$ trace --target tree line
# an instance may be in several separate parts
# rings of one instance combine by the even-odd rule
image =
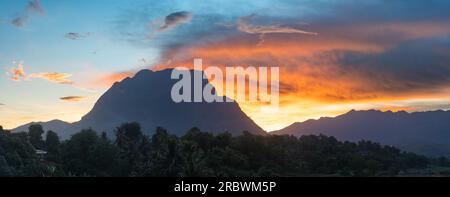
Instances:
[[[392,146],[384,146],[370,141],[350,142],[341,142],[332,137],[321,135],[311,135],[299,137],[285,135],[281,136],[271,135],[255,135],[245,132],[238,136],[233,136],[229,133],[213,134],[193,128],[180,137],[171,134],[163,128],[158,127],[152,136],[145,135],[138,123],[125,123],[116,128],[114,139],[109,139],[105,133],[98,133],[91,129],[84,129],[67,140],[61,141],[56,133],[52,131],[44,132],[42,125],[30,125],[28,132],[12,133],[0,127],[0,176],[99,176],[103,177],[116,176],[126,176],[139,177],[143,176],[162,177],[225,177],[320,176],[395,176],[403,173],[410,169],[424,169],[431,165],[450,166],[450,162],[445,158],[434,159],[412,153],[402,151]]]

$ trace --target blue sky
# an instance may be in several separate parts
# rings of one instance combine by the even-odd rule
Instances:
[[[56,118],[55,114],[67,108],[68,114],[72,108],[76,113],[75,117],[69,119],[75,120],[81,113],[85,113],[105,88],[97,88],[87,91],[76,87],[52,83],[45,80],[39,79],[20,82],[9,80],[5,73],[17,63],[22,62],[26,73],[50,72],[71,73],[74,81],[81,83],[85,80],[85,74],[94,72],[103,73],[131,69],[139,66],[139,59],[144,58],[150,61],[157,56],[156,50],[150,47],[144,49],[135,47],[126,42],[116,42],[114,36],[114,19],[119,16],[123,6],[129,6],[129,4],[123,5],[124,1],[113,2],[97,1],[44,1],[40,2],[45,12],[44,16],[32,12],[25,26],[19,28],[8,22],[22,13],[29,1],[10,1],[2,0],[0,4],[0,8],[2,24],[0,24],[0,63],[2,70],[2,75],[0,79],[1,99],[4,106],[0,117],[4,119],[14,113],[17,119],[34,120]],[[87,96],[91,102],[75,103],[61,103],[58,98],[71,95],[78,95]],[[64,37],[67,32],[76,32],[82,34],[90,34],[86,37],[78,40],[70,40]],[[46,108],[52,108],[50,113]],[[69,113],[67,117],[72,117]]]

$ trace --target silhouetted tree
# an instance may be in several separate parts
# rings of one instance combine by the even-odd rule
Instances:
[[[46,135],[46,139],[45,144],[47,152],[46,159],[50,161],[59,161],[60,159],[60,141],[59,137],[56,133],[52,131],[48,131]]]
[[[11,132],[8,130],[4,130],[2,126],[0,124],[0,134],[8,134]]]
[[[151,144],[152,151],[151,160],[151,167],[150,176],[168,176],[170,177],[179,176],[181,171],[181,162],[182,158],[180,153],[180,149],[178,140],[176,136],[168,134],[168,132],[164,128],[158,127],[155,133],[152,137]]]
[[[200,129],[193,127],[195,128],[190,129],[181,139],[181,140],[194,142],[198,148],[200,148],[203,152],[207,152],[211,150],[213,148],[214,144],[214,137],[211,133],[201,132]]]
[[[89,159],[89,155],[94,148],[96,144],[99,140],[99,138],[95,131],[91,129],[86,129],[88,130],[83,130],[79,133],[73,135],[70,140],[69,140],[62,145],[62,160],[65,171],[69,173],[74,175],[81,176],[95,175],[97,174],[94,168],[95,163],[94,163]]]
[[[87,157],[88,162],[92,164],[92,167],[95,171],[95,176],[124,176],[121,174],[120,163],[119,151],[118,147],[111,143],[107,138],[103,138],[103,134],[102,136],[92,148],[91,148]]]
[[[99,137],[95,131],[91,129],[86,129],[72,136],[71,139],[61,144],[62,148],[61,152],[63,169],[68,174],[78,176],[120,176],[119,153],[118,148],[109,141]]]
[[[126,169],[125,174],[135,176],[143,176],[147,174],[149,169],[150,143],[148,137],[144,135],[139,124],[135,122],[133,123],[125,123],[116,129],[116,139],[115,143],[120,151],[120,156],[122,161],[122,168]]]
[[[59,148],[60,142],[59,136],[54,132],[52,131],[48,131],[46,137],[46,139],[45,144],[48,151],[48,152],[52,152],[57,153]]]
[[[4,156],[2,155],[0,155],[0,177],[13,176],[13,171],[8,164]]]

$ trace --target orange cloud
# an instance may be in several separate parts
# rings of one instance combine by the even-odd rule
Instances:
[[[280,66],[281,84],[287,84],[291,89],[285,93],[295,95],[299,98],[321,100],[328,102],[335,102],[379,100],[388,97],[400,97],[411,96],[411,94],[440,95],[442,88],[446,86],[447,79],[443,78],[442,82],[432,81],[433,76],[425,79],[430,81],[418,81],[404,73],[419,75],[414,69],[424,69],[428,65],[419,65],[415,68],[407,61],[396,63],[400,65],[382,65],[387,63],[375,59],[396,59],[403,60],[407,57],[389,57],[390,53],[399,53],[397,48],[410,40],[446,35],[450,35],[450,24],[438,22],[415,22],[368,24],[349,26],[316,26],[310,27],[322,32],[319,36],[308,37],[286,34],[267,37],[263,45],[257,47],[258,37],[251,35],[237,35],[215,42],[209,42],[205,44],[182,46],[166,51],[162,59],[164,63],[154,68],[157,70],[169,67],[182,66],[192,68],[192,58],[203,58],[203,66]],[[419,56],[426,58],[424,54],[417,52]],[[410,51],[406,51],[404,55],[411,55]],[[430,59],[430,64],[437,60]]]
[[[165,51],[158,66],[151,68],[157,70],[180,66],[193,68],[193,58],[202,58],[204,67],[215,66],[280,66],[280,107],[278,111],[261,112],[260,107],[265,104],[241,102],[239,104],[243,110],[260,125],[267,130],[277,130],[294,122],[325,116],[335,116],[346,112],[351,109],[406,110],[410,111],[431,109],[434,107],[422,104],[429,103],[435,106],[446,106],[446,102],[434,103],[435,99],[447,98],[450,79],[446,73],[448,62],[445,57],[449,49],[445,46],[434,48],[425,48],[419,43],[410,42],[417,40],[450,34],[450,25],[439,21],[435,22],[414,22],[346,25],[338,26],[309,26],[321,34],[314,36],[304,36],[297,34],[268,34],[261,45],[258,33],[238,34],[220,40],[174,47]],[[108,87],[115,82],[133,75],[134,71],[108,74],[97,78],[93,83],[99,86]],[[408,61],[409,57],[431,58],[424,61]],[[432,54],[426,54],[437,50],[442,55],[437,58]],[[409,100],[422,99],[421,103],[409,103]]]
[[[209,42],[204,44],[188,45],[172,48],[164,54],[160,65],[153,69],[158,70],[170,67],[182,66],[193,68],[193,58],[203,58],[203,67],[215,66],[280,66],[280,109],[275,112],[261,113],[260,108],[262,104],[255,104],[240,102],[241,108],[260,125],[267,130],[278,129],[297,121],[324,116],[332,116],[340,114],[352,109],[412,110],[425,109],[416,103],[412,106],[405,105],[399,106],[395,103],[415,99],[422,99],[427,102],[440,98],[446,98],[450,87],[450,78],[446,73],[448,69],[448,62],[445,54],[437,57],[428,48],[412,41],[444,35],[450,35],[450,24],[439,22],[408,22],[406,23],[369,24],[351,26],[311,27],[322,34],[315,36],[304,36],[287,34],[279,35],[272,34],[266,37],[264,44],[258,45],[259,39],[257,35],[248,34],[232,36],[215,42]],[[407,56],[420,57],[427,61],[409,61]],[[438,48],[441,53],[447,50],[443,48]]]
[[[28,80],[34,78],[39,78],[47,80],[56,83],[61,84],[65,84],[70,85],[74,82],[68,79],[73,75],[68,73],[49,72],[45,72],[28,74],[25,73],[24,67],[23,63],[18,63],[16,68],[12,68],[7,74],[10,78],[11,80],[15,81]]]
[[[10,78],[11,80],[16,81],[20,81],[20,80],[25,78],[26,75],[24,70],[23,65],[22,63],[18,63],[17,66],[17,68],[12,68],[8,74],[11,75]]]
[[[41,73],[34,73],[27,76],[30,78],[39,78],[47,80],[55,83],[62,84],[66,84],[68,85],[73,84],[73,81],[69,80],[68,78],[72,76],[72,74],[66,73],[48,72],[45,72]]]

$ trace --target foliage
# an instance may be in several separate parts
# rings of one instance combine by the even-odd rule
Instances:
[[[41,125],[37,124],[32,124],[34,125],[30,125],[29,128],[28,134],[29,134],[31,144],[36,148],[39,149],[43,149],[44,147],[44,142],[42,138],[42,133],[43,135],[44,131]]]
[[[332,137],[322,135],[316,136],[303,136],[299,138],[293,136],[255,135],[246,132],[238,136],[232,136],[229,132],[215,135],[193,128],[180,137],[171,134],[163,128],[158,127],[152,136],[145,136],[138,123],[126,123],[119,126],[115,131],[115,140],[109,140],[105,132],[99,136],[93,129],[86,129],[74,135],[69,139],[61,142],[57,134],[52,131],[47,131],[45,141],[41,138],[44,132],[40,125],[31,125],[28,133],[11,133],[0,129],[0,176],[116,176],[197,177],[206,176],[229,177],[252,176],[258,177],[279,176],[287,177],[292,176],[392,176],[403,175],[413,171],[417,173],[431,166],[441,175],[449,175],[450,161],[446,158],[430,158],[402,151],[394,147],[381,145],[370,141],[350,142],[341,142]],[[48,151],[45,156],[36,155],[36,148]]]

